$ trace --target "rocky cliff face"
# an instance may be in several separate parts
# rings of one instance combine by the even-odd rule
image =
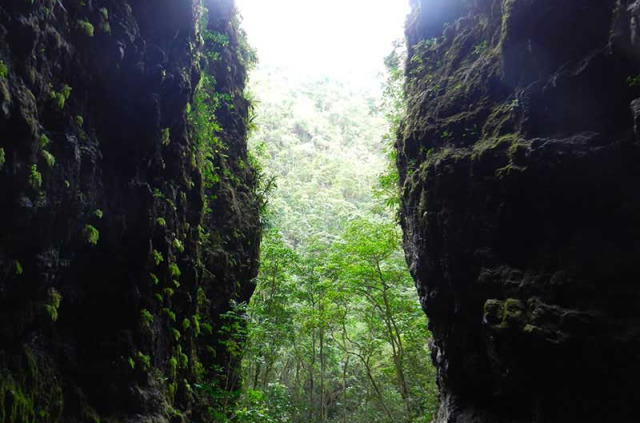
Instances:
[[[233,361],[220,343],[220,315],[229,310],[229,299],[246,300],[252,291],[249,281],[255,275],[259,224],[254,172],[246,158],[247,101],[243,97],[246,58],[232,0],[208,0],[204,9],[198,0],[3,0],[0,10],[0,422],[128,422],[203,421],[209,401],[201,385],[233,382],[209,371]]]
[[[637,420],[640,394],[634,387],[640,372],[640,162],[638,118],[640,114],[640,4],[624,0],[493,0],[455,1],[415,0],[407,28],[408,49],[407,76],[408,115],[398,141],[398,160],[403,188],[402,224],[405,232],[405,249],[434,338],[432,350],[442,396],[438,422],[624,422]]]

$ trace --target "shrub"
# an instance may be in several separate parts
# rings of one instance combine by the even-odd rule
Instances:
[[[49,293],[49,303],[44,306],[47,313],[53,322],[57,321],[58,317],[58,311],[61,301],[62,297],[58,291],[54,288],[50,288]]]
[[[46,134],[42,134],[39,138],[39,143],[41,148],[45,148],[49,146],[50,142],[50,140]]]
[[[92,37],[94,36],[94,28],[92,24],[86,20],[81,19],[77,21],[78,27],[81,31],[87,35],[87,36]]]
[[[57,107],[61,110],[64,108],[66,102],[69,98],[72,92],[72,88],[65,84],[59,93],[54,90],[51,91],[50,96],[51,99]]]
[[[160,264],[160,263],[164,261],[164,257],[163,257],[162,253],[154,249],[152,253],[152,257],[154,262],[156,266]]]
[[[173,240],[172,244],[175,250],[179,252],[179,253],[183,253],[184,251],[184,246],[182,242],[178,239],[177,238]]]
[[[82,232],[85,242],[93,246],[97,245],[98,242],[100,237],[99,231],[93,226],[89,224],[85,225]]]
[[[168,308],[163,308],[162,310],[167,316],[169,320],[175,322],[176,320],[176,316],[174,312]]]
[[[38,171],[37,165],[33,164],[30,169],[30,172],[28,177],[28,181],[32,188],[37,189],[41,188],[42,182],[42,177],[40,173]]]
[[[141,363],[144,370],[148,370],[151,366],[151,361],[150,356],[146,355],[139,351],[138,351],[136,356],[139,362]]]
[[[50,168],[54,166],[56,162],[55,158],[52,154],[45,150],[44,151],[43,149],[41,153],[48,167]]]
[[[153,315],[146,309],[142,309],[141,312],[141,320],[143,327],[149,328],[152,323],[153,323],[154,319]]]
[[[186,330],[190,328],[191,324],[190,320],[186,318],[184,320],[183,318],[182,326],[183,330]]]
[[[171,263],[168,268],[170,277],[175,278],[173,277],[178,278],[181,276],[181,272],[179,268],[176,263]]]

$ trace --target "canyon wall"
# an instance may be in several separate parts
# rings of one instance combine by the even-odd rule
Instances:
[[[634,386],[640,374],[640,127],[640,3],[622,0],[414,0],[407,25],[408,55],[406,71],[407,116],[396,141],[402,188],[402,222],[406,255],[433,335],[432,358],[437,368],[441,402],[437,422],[635,422],[640,406],[640,392]]]
[[[234,389],[234,357],[227,352],[221,316],[230,310],[230,300],[243,301],[251,295],[259,242],[259,197],[256,193],[256,175],[247,158],[246,133],[249,104],[243,95],[249,52],[244,44],[232,0],[209,0],[203,8],[198,0],[2,0],[0,12],[0,422],[161,422],[204,421],[212,405],[210,391]]]

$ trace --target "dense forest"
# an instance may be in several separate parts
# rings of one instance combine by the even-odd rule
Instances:
[[[378,90],[355,89],[344,82],[333,78],[309,79],[264,66],[254,70],[250,87],[256,103],[255,128],[250,140],[253,153],[262,165],[263,183],[268,192],[268,204],[264,214],[264,229],[256,291],[247,306],[237,306],[246,316],[242,396],[235,420],[251,422],[391,422],[430,421],[436,411],[437,393],[428,347],[429,335],[402,252],[400,230],[397,224],[398,185],[392,158],[392,138],[402,113],[401,45],[387,59],[387,74]]]

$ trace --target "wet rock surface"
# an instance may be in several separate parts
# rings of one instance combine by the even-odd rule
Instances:
[[[239,58],[239,34],[232,1],[212,0],[204,12],[196,0],[124,1],[6,0],[0,6],[0,422],[198,421],[206,415],[207,398],[195,385],[204,382],[209,368],[230,361],[219,340],[220,315],[229,310],[229,300],[247,300],[252,291],[251,279],[255,276],[259,234],[258,201],[255,195],[255,171],[248,165],[246,149],[247,103],[242,94],[247,70]],[[214,117],[220,128],[218,151],[206,157],[219,172],[217,180],[202,173],[203,146],[198,144],[191,112],[195,92],[204,70],[217,80],[216,90],[227,100]],[[226,39],[215,67],[203,59],[202,22],[208,22],[206,29]]]
[[[571,422],[634,421],[640,398],[633,386],[640,373],[640,265],[640,154],[637,129],[640,63],[640,47],[637,41],[638,10],[634,2],[601,1],[487,0],[447,2],[446,8],[435,0],[415,1],[407,27],[408,42],[407,81],[408,114],[397,141],[398,161],[403,189],[402,223],[405,235],[405,250],[434,338],[432,351],[442,398],[438,422]]]

